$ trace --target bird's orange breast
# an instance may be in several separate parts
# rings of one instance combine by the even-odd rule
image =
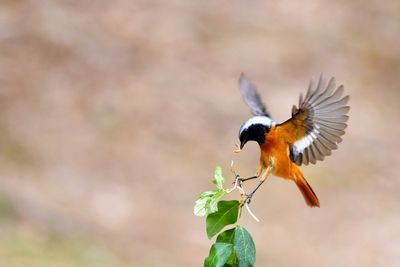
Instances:
[[[272,127],[270,131],[266,134],[266,138],[264,143],[260,146],[261,150],[260,164],[260,168],[266,168],[270,160],[272,161],[273,170],[272,171],[274,175],[289,179],[292,178],[292,173],[293,163],[289,157],[289,145],[280,131],[276,127]]]

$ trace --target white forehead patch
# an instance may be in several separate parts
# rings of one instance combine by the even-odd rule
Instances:
[[[255,116],[246,121],[242,126],[240,130],[240,132],[250,127],[251,125],[260,124],[270,127],[275,125],[276,123],[276,122],[268,117],[264,116]]]

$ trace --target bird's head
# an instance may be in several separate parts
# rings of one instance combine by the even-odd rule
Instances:
[[[240,145],[240,149],[242,149],[247,142],[250,141],[255,141],[260,145],[262,145],[265,141],[265,137],[274,122],[269,118],[265,116],[256,116],[249,119],[243,123],[240,129],[239,134]]]

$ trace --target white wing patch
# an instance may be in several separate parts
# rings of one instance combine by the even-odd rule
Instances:
[[[317,136],[319,133],[318,128],[319,130],[319,126],[317,125],[316,124],[314,130],[307,135],[301,139],[295,142],[293,145],[298,153],[302,153],[303,152],[305,148],[309,147],[317,138]]]
[[[312,78],[309,87],[304,98],[300,94],[299,107],[293,107],[292,118],[300,114],[306,114],[306,118],[299,118],[303,121],[306,134],[304,137],[294,142],[291,148],[290,154],[292,161],[299,165],[304,164],[306,165],[310,163],[314,164],[319,160],[323,160],[325,156],[331,155],[331,151],[337,149],[338,145],[342,140],[341,136],[345,134],[346,123],[349,118],[347,114],[350,108],[347,104],[350,96],[341,97],[344,90],[342,85],[336,88],[335,78],[331,78],[327,85],[322,74],[317,86]]]

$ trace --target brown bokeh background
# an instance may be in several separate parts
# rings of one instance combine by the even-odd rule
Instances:
[[[245,176],[254,174],[258,163],[258,147],[252,142],[238,156],[232,153],[240,124],[251,115],[242,101],[236,83],[242,70],[257,84],[274,119],[281,121],[289,118],[292,104],[297,103],[299,93],[306,90],[309,78],[322,72],[337,79],[351,96],[349,127],[339,150],[318,165],[301,168],[321,200],[321,209],[308,209],[293,183],[272,176],[252,200],[253,210],[262,221],[258,224],[245,212],[240,222],[252,232],[257,248],[257,266],[400,266],[400,172],[398,167],[400,99],[400,2],[396,1],[234,1],[40,1],[8,0],[0,4],[0,266],[14,267],[81,266],[201,266],[211,243],[206,237],[204,219],[193,216],[192,209],[199,192],[212,189],[211,180],[215,165],[220,164],[229,183],[233,179],[228,167],[232,158],[238,172]]]

